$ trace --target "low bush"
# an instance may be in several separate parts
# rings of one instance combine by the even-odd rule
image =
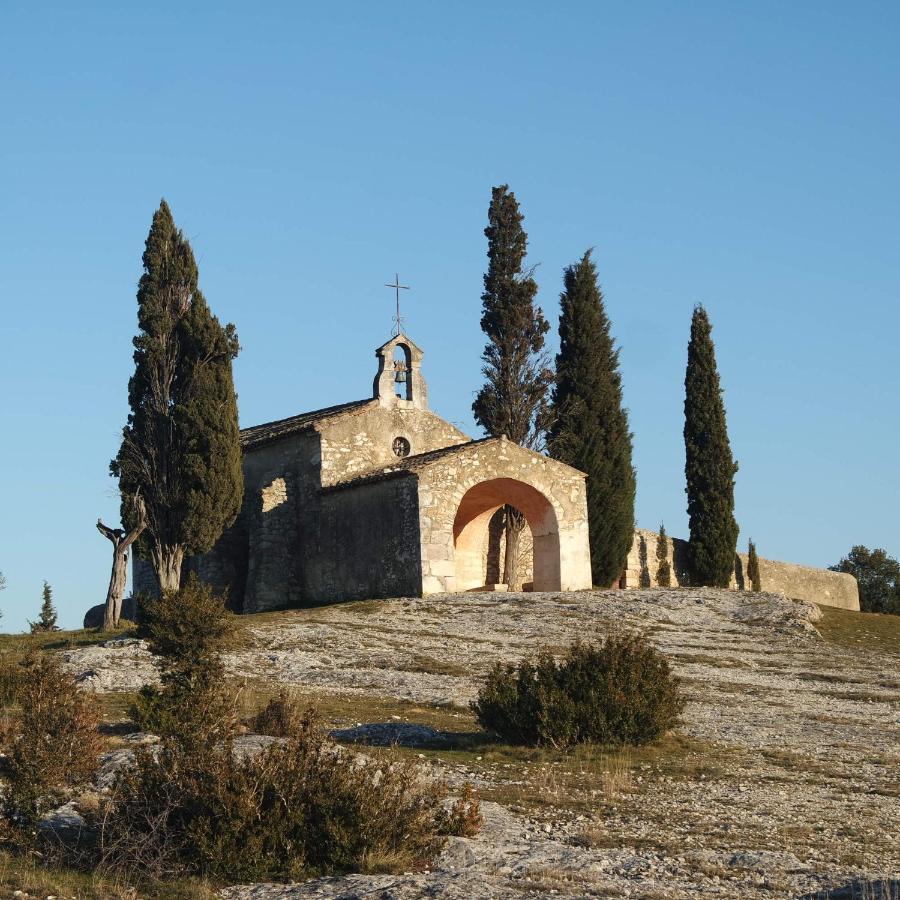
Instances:
[[[93,700],[78,689],[73,678],[62,670],[56,658],[33,649],[6,669],[2,681],[4,691],[13,705],[5,714],[0,735],[0,748],[3,754],[3,771],[7,783],[2,803],[4,817],[8,823],[29,828],[43,812],[62,801],[67,790],[89,780],[93,775],[102,747],[102,740],[98,730],[99,718]]]
[[[102,865],[131,881],[194,874],[231,881],[301,878],[332,872],[402,870],[430,859],[440,847],[444,833],[469,833],[481,823],[477,799],[469,792],[448,811],[444,808],[445,786],[423,776],[415,761],[361,755],[335,745],[308,718],[290,738],[277,741],[251,758],[233,753],[230,742],[192,754],[177,742],[165,741],[159,750],[139,753],[135,767],[123,774],[105,809],[101,824]]]
[[[141,634],[147,638],[150,651],[157,656],[161,675],[161,687],[146,686],[141,690],[131,714],[140,729],[163,736],[176,736],[195,745],[223,739],[233,729],[235,700],[225,691],[224,670],[220,657],[221,651],[232,644],[236,631],[234,615],[226,609],[225,600],[217,596],[192,573],[186,585],[180,591],[166,591],[160,598],[142,606]]]
[[[570,648],[560,663],[548,652],[541,652],[534,660],[526,659],[516,665],[496,664],[472,706],[482,727],[510,743],[567,748],[579,743],[624,744],[640,745],[654,741],[674,726],[684,706],[684,700],[666,658],[639,635],[608,636],[601,644],[577,643]]]

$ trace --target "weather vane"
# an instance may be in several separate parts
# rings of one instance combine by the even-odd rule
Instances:
[[[399,283],[399,275],[395,273],[395,282],[386,284],[385,286],[395,289],[396,297],[396,311],[394,319],[394,331],[395,335],[399,335],[402,331],[402,318],[400,312],[400,296],[399,291],[402,289],[408,290],[410,286],[406,286]]]

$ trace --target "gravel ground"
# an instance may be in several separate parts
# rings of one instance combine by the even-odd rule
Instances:
[[[514,660],[540,646],[556,648],[618,628],[643,630],[671,659],[690,699],[678,733],[683,736],[678,766],[661,759],[632,764],[616,785],[598,794],[579,783],[571,768],[535,763],[526,769],[452,751],[428,757],[454,785],[471,779],[486,796],[500,797],[526,782],[543,796],[539,805],[517,800],[484,803],[486,826],[475,839],[452,839],[429,871],[397,876],[347,876],[291,886],[258,885],[229,888],[221,895],[232,900],[307,898],[509,898],[527,896],[681,898],[706,897],[744,898],[838,896],[900,897],[900,663],[900,653],[849,651],[822,640],[815,627],[820,609],[774,595],[708,590],[654,590],[561,594],[469,594],[348,604],[247,620],[253,646],[227,656],[230,674],[303,687],[303,691],[347,697],[400,700],[452,709],[469,704],[481,676],[498,659]],[[86,690],[134,690],[155,674],[143,644],[121,640],[64,653]],[[372,720],[342,737],[359,740],[439,743],[433,732]]]

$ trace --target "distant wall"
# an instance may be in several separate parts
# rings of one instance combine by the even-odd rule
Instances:
[[[859,611],[859,599],[857,582],[851,575],[813,567],[759,558],[762,591],[783,593],[791,599],[811,601],[823,605]],[[659,535],[651,531],[637,528],[627,563],[624,586],[628,588],[657,587],[656,575],[658,564],[656,553]],[[688,569],[688,544],[684,540],[668,537],[669,557],[673,586],[685,582]],[[734,589],[750,590],[749,581],[746,577],[747,555],[738,553],[730,586]],[[646,565],[642,565],[642,541],[646,556]]]

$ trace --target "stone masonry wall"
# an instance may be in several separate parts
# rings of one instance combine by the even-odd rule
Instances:
[[[540,573],[549,571],[544,553],[558,528],[559,544],[555,585],[546,589],[577,590],[591,587],[584,475],[544,456],[526,451],[509,441],[495,440],[475,443],[430,463],[418,472],[420,482],[419,495],[422,550],[422,591],[430,593],[468,589],[468,585],[457,583],[457,544],[454,526],[460,505],[468,491],[487,482],[506,479],[532,487],[552,508],[552,522],[530,523],[534,541],[535,590],[541,590]],[[521,503],[498,494],[498,502],[510,502],[521,509]],[[479,538],[478,557],[480,563],[482,544]]]
[[[245,496],[241,517],[247,539],[248,562],[243,605],[244,611],[258,611],[302,605],[304,598],[304,543],[307,517],[318,489],[318,463],[320,456],[318,436],[313,431],[289,436],[252,450],[244,455]]]
[[[331,488],[322,494],[319,552],[308,561],[310,587],[306,596],[307,603],[321,604],[353,599],[420,595],[422,582],[419,554],[419,523],[416,476],[408,475],[346,488]]]
[[[850,575],[817,568],[759,558],[761,590],[782,593],[792,599],[811,601],[823,605],[859,611],[858,587],[855,579]],[[635,588],[657,586],[656,574],[658,565],[656,551],[659,535],[651,531],[637,528],[627,562],[624,587]],[[673,586],[688,582],[688,544],[684,540],[667,537]],[[746,577],[747,554],[738,554],[730,588],[749,591],[749,581]],[[642,566],[642,541],[646,552],[646,566]]]
[[[404,437],[410,444],[409,456],[471,441],[467,435],[432,412],[412,407],[400,408],[387,408],[374,404],[324,422],[319,427],[321,434],[321,482],[323,486],[329,486],[398,462],[392,447],[395,437]]]

